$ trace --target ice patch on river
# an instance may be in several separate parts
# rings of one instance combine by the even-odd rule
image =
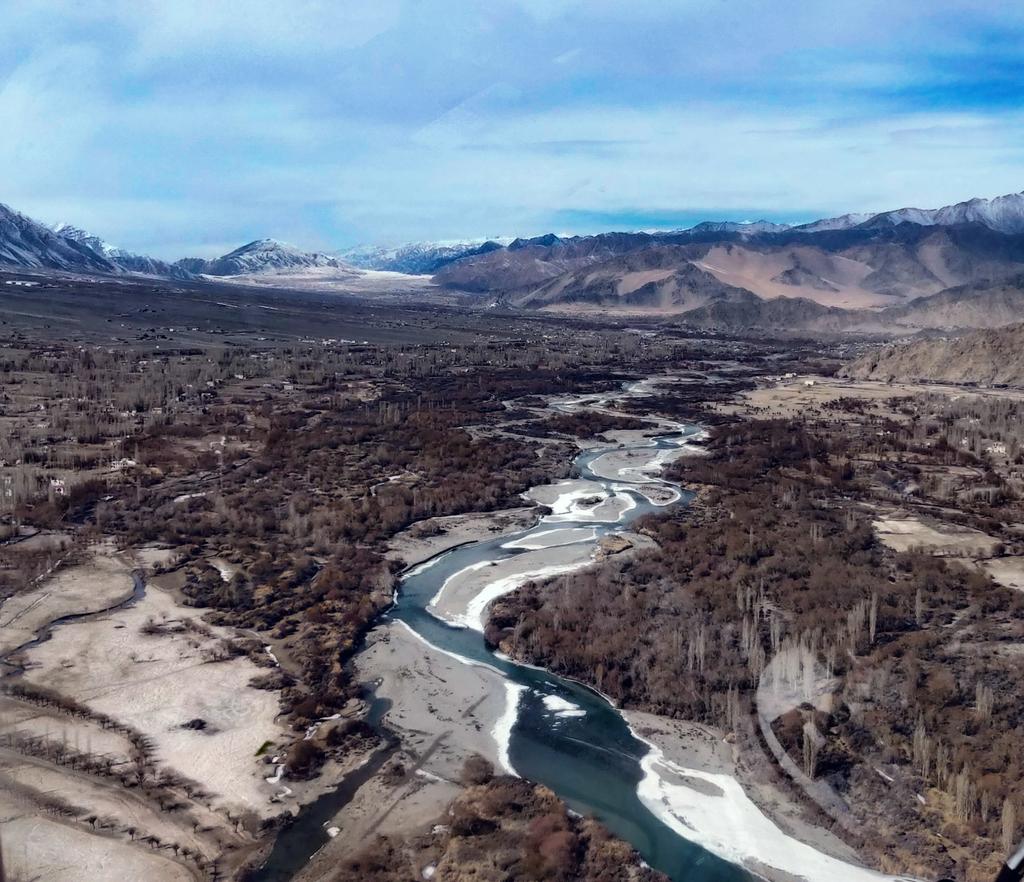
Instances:
[[[560,696],[548,694],[544,696],[542,701],[546,709],[558,718],[571,718],[582,717],[586,715],[586,711],[572,702],[565,699]]]
[[[580,500],[592,498],[596,496],[601,497],[601,502],[605,501],[606,495],[602,496],[601,487],[586,487],[580,488],[575,481],[567,481],[555,486],[556,490],[560,486],[574,486],[574,489],[560,493],[550,505],[551,513],[543,518],[547,522],[576,519],[583,517],[600,502],[588,508],[579,507],[577,504]]]
[[[637,787],[638,797],[647,808],[680,836],[733,863],[748,867],[765,865],[811,882],[872,882],[901,880],[907,877],[890,876],[834,858],[784,833],[752,802],[737,780],[730,775],[684,768],[666,759],[661,749],[631,729],[635,737],[651,748],[640,761],[643,777]]]
[[[541,519],[545,523],[573,523],[587,521],[612,524],[623,521],[628,513],[637,506],[636,500],[627,493],[605,491],[599,485],[596,489],[576,490],[559,496],[551,506],[552,512]],[[583,500],[597,497],[597,501],[587,506],[577,504]],[[612,509],[600,515],[598,509]]]
[[[628,490],[643,497],[652,505],[658,507],[665,507],[674,504],[683,498],[683,494],[673,484],[657,479],[653,479],[645,483],[628,485],[618,484],[611,485],[616,490]],[[658,489],[668,491],[664,497],[657,496],[654,491]]]
[[[526,690],[525,686],[513,682],[505,681],[506,696],[505,709],[493,726],[492,735],[498,747],[498,757],[499,763],[504,770],[513,775],[517,774],[511,763],[509,752],[512,730],[517,720],[520,700],[522,695]]]

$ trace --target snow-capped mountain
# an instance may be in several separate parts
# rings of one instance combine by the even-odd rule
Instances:
[[[428,276],[465,261],[494,263],[491,252],[511,255],[522,250],[562,248],[581,253],[596,248],[605,256],[649,244],[677,243],[698,236],[702,242],[719,235],[739,234],[745,238],[788,232],[808,234],[861,229],[875,230],[905,223],[921,226],[956,226],[970,223],[981,224],[1001,234],[1024,234],[1024,192],[989,199],[977,198],[936,209],[903,208],[874,214],[852,213],[793,226],[760,220],[750,222],[706,221],[686,230],[642,234],[622,233],[561,237],[555,234],[515,239],[501,238],[413,243],[393,248],[362,246],[335,254],[307,252],[272,239],[258,239],[216,259],[186,258],[172,264],[119,249],[99,237],[66,222],[50,228],[0,203],[0,265],[100,273],[138,273],[190,279],[197,275],[230,276],[327,268],[357,274],[356,267]]]
[[[97,254],[107,259],[118,268],[125,272],[153,275],[167,275],[186,278],[189,274],[164,261],[137,254],[115,247],[101,238],[91,234],[74,225],[63,223],[58,223],[52,227],[53,232],[64,238],[86,246]]]
[[[787,231],[790,227],[786,224],[778,224],[763,219],[755,221],[738,222],[726,221],[706,221],[698,224],[686,231],[699,234],[712,233],[735,233],[744,234],[777,233]]]
[[[442,267],[456,260],[469,256],[483,254],[509,244],[510,238],[496,238],[464,241],[410,243],[396,248],[363,245],[341,252],[340,256],[349,263],[363,269],[381,270],[418,275],[432,274]]]
[[[223,256],[209,261],[184,260],[179,262],[191,271],[217,276],[231,276],[272,271],[295,270],[318,267],[349,268],[348,264],[338,258],[322,253],[306,252],[273,239],[260,239],[246,244]]]
[[[172,264],[121,249],[72,224],[62,223],[48,227],[0,203],[0,264],[29,268],[45,268],[87,273],[137,273],[184,279],[194,278],[199,275],[223,276],[324,267],[356,271],[343,261],[326,254],[305,252],[272,239],[256,240],[216,259],[184,258]]]
[[[792,227],[794,231],[806,233],[814,233],[818,232],[850,229],[864,223],[873,216],[869,213],[849,213],[837,217],[822,219]]]
[[[866,221],[866,225],[874,227],[908,222],[924,226],[948,226],[967,223],[979,223],[999,232],[1011,234],[1024,232],[1024,192],[996,197],[992,199],[977,198],[936,209],[903,208],[874,215]]]
[[[118,269],[110,260],[79,241],[65,237],[4,204],[0,204],[0,263],[27,268],[39,268],[110,273]]]
[[[381,269],[382,265],[393,259],[399,249],[369,244],[363,244],[341,250],[337,252],[339,258],[356,267],[364,269]]]
[[[75,241],[88,247],[99,255],[110,258],[118,249],[96,236],[90,234],[78,227],[67,223],[62,222],[56,224],[51,228],[58,236]]]

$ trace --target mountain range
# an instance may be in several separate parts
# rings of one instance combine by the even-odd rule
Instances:
[[[584,236],[561,236],[551,233],[539,237],[413,244],[391,249],[365,247],[336,254],[305,251],[272,239],[258,239],[215,259],[186,258],[170,263],[118,249],[98,237],[65,223],[50,228],[0,204],[0,265],[101,274],[143,274],[174,278],[268,279],[275,285],[298,287],[326,278],[341,286],[373,269],[433,278],[434,290],[456,294],[471,304],[578,313],[640,313],[678,316],[687,323],[729,330],[760,329],[866,331],[994,327],[1020,318],[1024,277],[1024,192],[990,199],[973,199],[936,209],[903,208],[871,215],[849,214],[792,226],[762,220],[747,222],[704,222],[687,229],[662,232],[613,232]]]
[[[273,239],[261,239],[248,243],[214,260],[186,259],[188,268],[191,273],[223,277],[259,273],[327,267],[337,269],[349,269],[345,262],[329,255],[315,252],[306,252]]]
[[[131,273],[177,278],[195,278],[201,276],[231,277],[274,272],[296,271],[314,268],[330,268],[355,273],[355,269],[339,257],[315,252],[306,252],[273,239],[258,239],[215,259],[184,258],[172,263],[129,252],[111,245],[102,239],[70,224],[62,223],[49,227],[5,205],[0,203],[0,266],[110,274]]]
[[[763,299],[800,298],[848,310],[877,309],[899,305],[958,286],[1004,279],[1024,273],[1024,234],[1003,234],[977,223],[930,227],[905,222],[895,226],[865,225],[808,233],[789,230],[779,233],[694,233],[646,234],[616,233],[558,239],[530,240],[449,264],[435,273],[435,280],[445,287],[492,296],[496,301],[512,305],[551,308],[561,303],[598,304],[602,310],[637,305],[636,288],[651,291],[669,279],[674,269],[690,263],[730,287],[743,289]]]
[[[353,266],[363,269],[395,272],[413,275],[431,275],[444,266],[461,258],[483,254],[499,249],[512,242],[507,238],[473,240],[465,242],[411,243],[395,248],[386,248],[379,246],[361,246],[341,252],[339,256]]]
[[[59,223],[51,228],[54,233],[63,238],[80,244],[106,259],[115,269],[126,272],[176,277],[187,275],[182,269],[160,260],[136,254],[114,247],[102,239],[70,224]],[[0,205],[0,217],[7,206]]]

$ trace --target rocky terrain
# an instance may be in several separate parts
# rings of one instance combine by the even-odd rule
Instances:
[[[947,289],[937,294],[917,299],[904,306],[896,306],[884,311],[880,317],[889,325],[910,328],[929,328],[947,330],[962,328],[996,328],[1019,321],[1024,314],[1024,275],[1015,275],[996,282],[984,281]]]
[[[40,271],[51,270],[118,276],[141,274],[185,281],[222,279],[275,285],[283,289],[341,293],[359,297],[401,290],[404,296],[472,308],[489,307],[591,314],[678,315],[687,325],[730,332],[895,333],[1002,326],[1018,318],[1024,272],[1024,194],[1012,194],[991,200],[975,199],[934,210],[902,209],[869,216],[850,214],[791,227],[762,220],[753,222],[707,221],[685,230],[652,233],[626,232],[443,243],[418,243],[397,248],[359,247],[340,255],[306,251],[273,239],[258,239],[217,258],[185,258],[169,263],[120,249],[70,224],[47,226],[0,205],[0,265]]]
[[[677,246],[657,246],[643,249],[593,265],[579,271],[566,273],[539,288],[512,300],[518,306],[537,308],[561,306],[566,307],[613,309],[622,307],[640,310],[688,311],[708,304],[721,302],[747,304],[761,302],[751,292],[720,281],[716,276],[685,258],[685,250]]]
[[[848,366],[844,371],[848,376],[861,379],[912,381],[921,380],[932,382],[1024,386],[1024,324],[1016,324],[995,330],[984,330],[951,339],[926,340],[888,346],[868,353]]]

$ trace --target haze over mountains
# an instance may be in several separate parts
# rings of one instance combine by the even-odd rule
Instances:
[[[64,223],[50,228],[0,204],[0,265],[101,274],[139,273],[172,278],[269,279],[284,286],[301,287],[312,275],[342,285],[374,269],[433,278],[437,291],[461,292],[471,304],[577,313],[637,313],[680,316],[687,323],[728,330],[751,328],[820,331],[888,331],[996,327],[1024,316],[1024,192],[990,199],[973,199],[936,209],[903,208],[871,215],[849,214],[791,227],[764,220],[743,223],[708,221],[684,230],[651,233],[613,232],[584,236],[547,235],[531,238],[414,244],[392,249],[364,247],[337,254],[307,252],[271,239],[259,239],[216,259],[186,258],[170,263],[123,251],[76,227]]]

